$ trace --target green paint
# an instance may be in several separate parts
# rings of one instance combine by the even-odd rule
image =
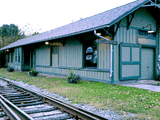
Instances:
[[[52,53],[52,46],[50,46],[50,66],[52,66],[52,56],[53,58]]]
[[[142,61],[142,65],[141,66],[142,70],[141,71],[142,75],[141,79],[154,79],[154,72],[155,74],[154,67],[154,53],[156,53],[154,49],[150,48],[142,48],[141,52],[142,50],[142,56],[141,57]]]
[[[141,52],[141,46],[140,45],[130,44],[126,44],[122,43],[124,44],[120,44],[120,80],[136,79],[137,79],[141,77],[141,58],[140,60]],[[122,71],[125,69],[121,68],[124,66],[122,65],[129,65],[127,66],[131,65],[135,65],[135,66],[139,65],[139,75],[138,76],[136,75],[134,76],[130,75],[127,77],[124,76],[123,77],[123,72],[124,72],[128,72],[129,75],[129,69],[130,71],[131,68],[126,69],[128,70]],[[123,60],[122,56],[123,57],[122,53],[123,55],[122,48],[125,47],[130,47],[130,55],[129,53],[130,60],[128,61],[123,61]],[[132,49],[135,48],[139,48],[139,55],[138,58],[139,56],[139,61],[133,61],[132,58]],[[128,75],[125,73],[126,76]]]

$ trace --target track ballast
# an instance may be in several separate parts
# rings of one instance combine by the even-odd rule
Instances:
[[[10,105],[9,105],[16,113],[21,119],[25,119],[42,120],[74,120],[78,119],[93,120],[106,120],[106,118],[104,118],[88,111],[83,110],[79,108],[74,107],[56,99],[36,92],[32,90],[29,90],[13,83],[11,82],[7,79],[0,78],[0,80],[7,82],[7,85],[1,86],[0,87],[0,93],[4,99],[7,99],[7,104],[12,104]],[[17,110],[18,108],[18,112],[16,112]]]

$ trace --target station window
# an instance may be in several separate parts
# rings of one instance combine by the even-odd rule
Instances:
[[[85,68],[95,68],[96,70],[97,66],[97,43],[96,45],[95,41],[88,41],[85,45]]]

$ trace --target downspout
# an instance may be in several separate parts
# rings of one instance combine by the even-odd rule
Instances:
[[[98,37],[103,39],[107,41],[111,41],[106,38],[97,34],[96,31],[97,30],[94,30],[94,34]]]
[[[113,74],[111,73],[113,73],[112,66],[112,60],[113,62],[112,57],[112,51],[113,53],[112,47],[113,47],[111,43],[110,45],[110,73],[109,77],[111,78]],[[103,39],[107,41],[111,41],[106,38],[97,34],[96,31],[97,30],[94,30],[94,34],[98,37]],[[106,32],[108,32],[107,30]]]
[[[110,73],[109,77],[111,78],[113,74],[111,73],[113,73],[112,66],[112,60],[113,62],[112,58],[112,53],[113,55],[112,51],[113,53],[113,48],[111,47],[113,47],[111,43],[110,46]]]

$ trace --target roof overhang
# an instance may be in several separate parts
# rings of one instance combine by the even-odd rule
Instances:
[[[46,41],[55,40],[62,38],[64,38],[72,36],[81,34],[94,31],[94,30],[98,30],[104,28],[110,27],[108,24],[107,25],[99,26],[94,28],[81,31],[72,33],[71,34],[61,35],[63,36],[52,37],[47,39],[43,39],[39,41],[34,42],[26,44],[25,45],[28,45],[42,42]],[[0,50],[0,51],[10,49],[12,48],[24,46],[24,45],[19,45],[11,47],[9,45],[7,46],[6,46],[1,49]]]
[[[152,6],[160,8],[160,0],[149,0],[147,3],[142,6],[143,7],[151,7]]]
[[[141,7],[149,2],[151,0],[147,0],[145,1],[139,5],[135,7],[131,10],[126,12],[126,13],[119,17],[109,24],[109,26],[111,26],[115,24],[125,17],[132,13]]]
[[[138,9],[142,7],[147,7],[147,9],[151,9],[151,7],[154,7],[159,10],[160,6],[160,2],[159,2],[160,0],[141,0],[142,2],[137,1],[138,3],[136,6],[131,9],[125,12],[121,15],[116,18],[110,22],[106,24],[104,24],[100,26],[96,26],[91,28],[78,31],[76,31],[74,32],[61,35],[47,38],[37,39],[37,41],[34,41],[21,44],[12,43],[12,45],[7,45],[9,46],[4,47],[1,49],[0,50],[4,50],[8,49],[22,46],[31,44],[38,43],[46,41],[54,40],[58,39],[72,36],[81,34],[89,32],[96,30],[102,29],[105,28],[110,27],[117,23],[124,18],[131,14]],[[159,16],[154,15],[157,13],[155,13],[151,10],[150,10],[155,18],[160,21],[159,17],[158,19]]]
[[[148,2],[141,7],[145,7],[151,14],[156,21],[159,26],[160,24],[160,17],[156,14],[159,13],[160,13],[160,0],[149,0],[149,2]]]

